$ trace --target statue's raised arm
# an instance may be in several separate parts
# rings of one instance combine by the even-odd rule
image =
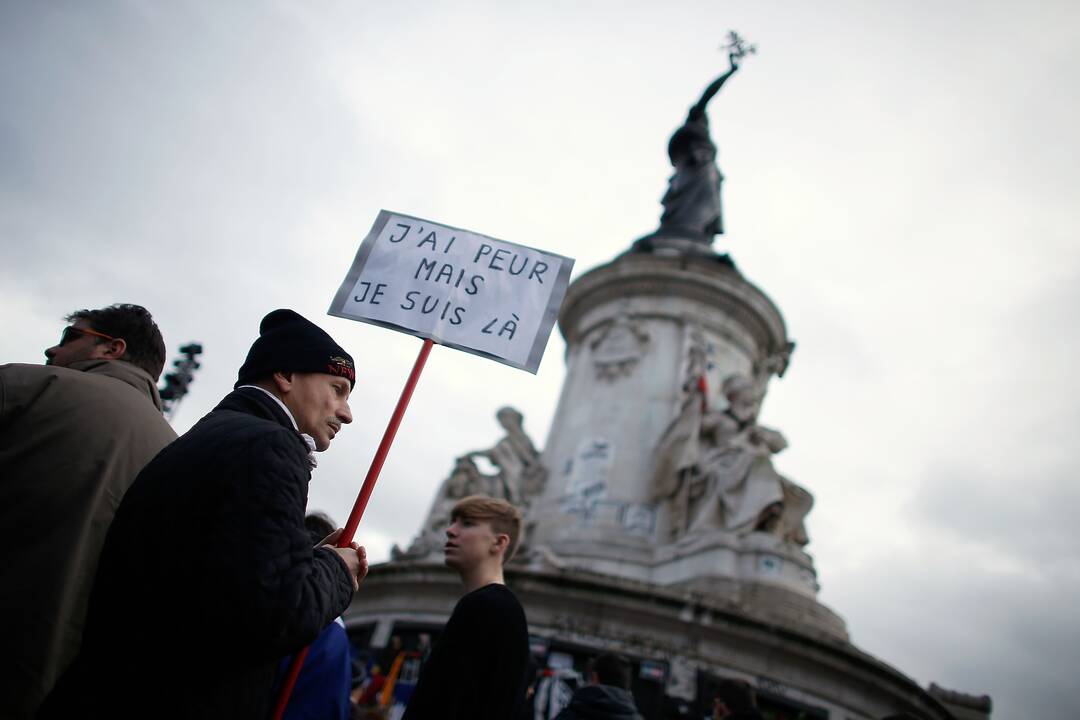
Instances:
[[[734,54],[729,54],[730,69],[711,83],[706,89],[699,100],[690,110],[690,116],[703,115],[709,101],[717,94],[724,84],[739,68],[737,59]]]
[[[729,70],[711,83],[706,89],[697,104],[691,108],[691,117],[695,114],[703,115],[708,102],[716,95],[724,84],[739,68],[739,61],[744,57],[751,54],[756,54],[756,46],[746,44],[743,38],[734,31],[729,31],[726,44],[721,47],[728,52]]]

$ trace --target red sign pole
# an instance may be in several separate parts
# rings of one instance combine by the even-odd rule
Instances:
[[[351,543],[404,414],[433,345],[433,340],[425,339],[380,443],[354,505],[351,513],[337,544],[339,548],[348,547]],[[272,718],[281,720],[308,651],[306,647],[294,656],[275,702]]]

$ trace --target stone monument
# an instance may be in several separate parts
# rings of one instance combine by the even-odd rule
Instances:
[[[681,704],[700,712],[711,707],[711,689],[721,677],[750,681],[772,716],[871,720],[902,711],[940,720],[954,717],[941,699],[851,644],[843,619],[817,601],[818,583],[806,524],[814,499],[803,483],[783,475],[784,435],[757,420],[772,378],[784,376],[795,347],[777,305],[710,245],[721,231],[720,180],[704,107],[753,50],[732,32],[727,48],[731,68],[710,84],[668,146],[675,171],[663,200],[660,228],[611,261],[580,276],[570,285],[558,322],[566,343],[566,376],[543,450],[524,433],[522,414],[505,406],[495,414],[504,434],[491,448],[464,453],[454,461],[416,538],[389,563],[373,568],[347,615],[347,624],[377,648],[385,646],[391,634],[438,631],[458,596],[457,578],[442,565],[443,534],[453,502],[471,493],[505,497],[524,509],[527,531],[523,550],[507,570],[508,582],[526,607],[536,660],[568,672],[601,650],[618,650],[634,659],[637,706],[647,718],[671,717]]]

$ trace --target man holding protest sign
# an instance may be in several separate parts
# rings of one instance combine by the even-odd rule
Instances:
[[[502,566],[513,557],[520,540],[522,520],[520,512],[506,501],[484,496],[470,496],[457,503],[451,513],[451,526],[446,530],[445,563],[460,574],[466,593],[457,604],[421,673],[417,687],[406,709],[403,720],[502,720],[515,717],[525,696],[529,655],[527,623],[523,609],[513,593],[505,585]]]
[[[304,523],[308,481],[316,464],[313,452],[326,450],[342,425],[352,421],[348,398],[356,379],[352,359],[328,334],[290,309],[268,313],[240,371],[235,391],[145,468],[124,498],[108,534],[90,605],[82,652],[46,703],[40,717],[266,717],[279,659],[306,646],[345,609],[368,568],[363,547],[327,548],[337,532],[313,550]]]

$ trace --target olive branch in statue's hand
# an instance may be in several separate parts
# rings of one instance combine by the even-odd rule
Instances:
[[[727,42],[721,46],[721,50],[727,51],[733,71],[738,68],[738,61],[748,55],[756,54],[757,50],[757,45],[748,45],[744,39],[737,33],[731,29],[727,36]]]
[[[703,115],[708,102],[714,97],[723,85],[739,68],[739,60],[747,55],[756,54],[758,48],[754,45],[748,45],[743,38],[734,31],[729,31],[726,43],[720,48],[727,51],[730,64],[729,70],[712,82],[706,89],[699,100],[691,109],[690,113],[691,117]]]

